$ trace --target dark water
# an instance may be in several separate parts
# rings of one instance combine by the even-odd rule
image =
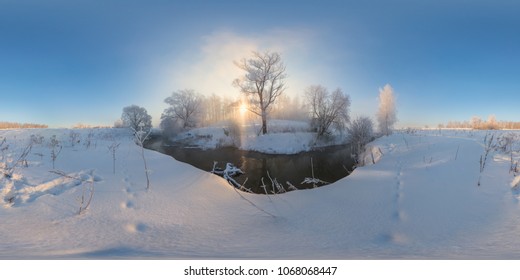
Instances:
[[[241,150],[231,147],[204,150],[197,148],[190,148],[165,142],[158,138],[148,141],[147,148],[152,149],[171,156],[178,160],[186,163],[205,171],[212,171],[214,161],[218,162],[217,166],[224,169],[227,162],[232,163],[246,174],[233,178],[241,185],[247,179],[245,187],[253,192],[265,194],[266,190],[261,187],[263,181],[267,187],[267,192],[272,193],[272,183],[269,176],[283,185],[286,190],[289,186],[287,181],[299,189],[313,188],[313,184],[301,184],[306,177],[312,178],[311,157],[313,162],[314,177],[328,183],[332,183],[348,175],[353,170],[355,162],[351,157],[351,147],[347,145],[329,147],[318,150],[291,155],[273,155]],[[316,185],[321,186],[326,184],[322,183]]]

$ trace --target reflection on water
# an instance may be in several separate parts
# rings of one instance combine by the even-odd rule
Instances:
[[[223,168],[229,162],[240,168],[245,174],[235,178],[238,183],[242,184],[247,179],[245,187],[256,193],[265,193],[265,189],[261,187],[263,181],[267,187],[267,192],[272,193],[272,183],[268,176],[276,180],[288,190],[289,183],[300,189],[312,188],[313,184],[301,184],[306,177],[312,178],[311,157],[313,163],[314,177],[328,183],[332,183],[348,175],[353,169],[355,163],[351,156],[351,146],[336,146],[324,148],[319,150],[291,155],[274,155],[248,151],[243,151],[232,147],[228,147],[209,150],[182,147],[177,145],[169,145],[164,143],[159,138],[149,142],[146,147],[174,157],[177,160],[190,164],[195,167],[207,171],[212,171],[214,161],[218,162],[217,166]]]

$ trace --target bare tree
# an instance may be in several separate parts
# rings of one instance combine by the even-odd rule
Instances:
[[[314,85],[307,88],[305,92],[309,108],[311,111],[311,124],[316,130],[318,138],[322,136],[329,131],[329,129],[333,124],[340,128],[344,126],[349,120],[349,113],[350,99],[348,95],[342,92],[339,88],[330,94],[327,89],[320,85]]]
[[[233,85],[239,88],[241,92],[249,98],[250,105],[249,110],[262,118],[262,133],[267,134],[267,117],[269,108],[284,91],[285,87],[286,69],[279,53],[267,51],[263,53],[254,51],[252,57],[248,59],[243,59],[238,62],[235,61],[235,65],[247,73],[243,76],[234,80]]]
[[[152,126],[151,121],[151,116],[147,112],[145,108],[136,105],[132,105],[123,108],[123,112],[121,117],[124,127],[128,127],[135,131],[150,131]]]
[[[181,127],[184,129],[194,127],[196,126],[201,113],[202,108],[202,104],[203,96],[191,89],[186,89],[184,90],[180,90],[176,92],[173,92],[171,96],[166,98],[164,102],[171,106],[165,109],[161,117],[161,119],[169,118],[181,122]]]
[[[395,100],[393,92],[393,88],[388,84],[386,84],[383,89],[379,88],[379,109],[377,114],[377,118],[379,126],[380,132],[386,135],[390,134],[396,121],[397,121],[395,104]]]

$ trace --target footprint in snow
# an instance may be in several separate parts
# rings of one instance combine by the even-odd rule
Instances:
[[[123,209],[133,209],[135,208],[135,204],[133,202],[129,201],[123,201],[125,202],[121,202],[120,207]]]
[[[395,232],[394,233],[382,234],[377,238],[379,242],[385,243],[389,243],[397,245],[404,245],[410,242],[407,236],[401,233]]]
[[[130,233],[146,232],[144,231],[146,231],[148,227],[145,224],[141,223],[129,223],[125,225],[125,230]]]
[[[394,215],[395,220],[397,220],[399,222],[403,222],[407,220],[408,216],[406,212],[402,210],[399,210],[395,212]]]

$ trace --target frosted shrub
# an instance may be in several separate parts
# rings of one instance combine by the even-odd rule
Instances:
[[[347,129],[349,136],[349,141],[355,149],[355,152],[358,156],[362,152],[366,144],[373,140],[373,123],[371,119],[367,117],[358,117],[352,121],[350,125]]]
[[[233,146],[238,147],[241,145],[241,133],[240,124],[235,120],[230,120],[226,128],[224,128],[224,134],[232,139],[233,143]]]

